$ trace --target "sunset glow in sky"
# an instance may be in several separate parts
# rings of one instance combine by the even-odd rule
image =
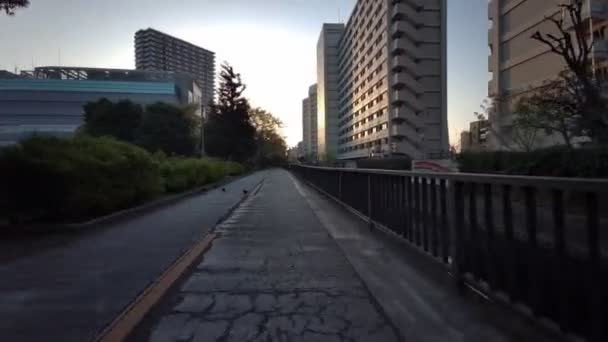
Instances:
[[[91,0],[32,0],[30,8],[18,11],[14,17],[0,16],[0,69],[30,69],[34,66],[54,65],[119,68],[134,68],[133,34],[139,29],[151,27],[216,52],[217,70],[222,61],[227,61],[239,71],[248,87],[246,94],[254,106],[260,106],[279,116],[285,123],[284,133],[290,146],[296,145],[302,138],[301,101],[307,94],[308,86],[316,82],[316,43],[323,22],[345,21],[353,7],[356,0],[120,0],[95,1]],[[486,95],[488,78],[487,63],[487,0],[448,0],[448,115],[451,142],[455,143],[460,131],[466,128]]]

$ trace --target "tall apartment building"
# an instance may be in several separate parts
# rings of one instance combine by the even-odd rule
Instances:
[[[330,135],[337,130],[336,149],[338,159],[354,159],[375,156],[392,156],[407,155],[414,158],[432,157],[448,151],[447,109],[446,18],[446,0],[359,0],[343,30],[335,25],[335,37],[340,36],[337,44],[319,43],[318,58],[326,61],[318,63],[327,69],[319,71],[318,83],[319,91],[319,135],[324,130]],[[337,107],[333,103],[332,92],[327,92],[324,88],[337,89]],[[331,59],[333,50],[337,50],[337,63],[326,63],[327,59]],[[328,29],[325,25],[321,38],[327,35]],[[319,136],[319,148],[324,146]],[[331,52],[320,52],[322,47]],[[333,77],[337,78],[337,84],[332,83]]]
[[[338,153],[338,114],[339,110],[338,105],[339,101],[338,84],[339,43],[343,35],[345,26],[342,24],[324,24],[317,45],[317,141],[317,150],[318,158],[323,159],[330,157],[336,157]]]
[[[309,87],[308,96],[302,102],[303,137],[302,153],[306,156],[311,156],[316,159],[317,153],[317,146],[318,142],[317,135],[317,86],[316,84]]]
[[[518,147],[513,145],[513,112],[517,99],[523,95],[528,94],[548,80],[557,78],[559,73],[567,67],[560,57],[552,52],[543,44],[530,38],[536,31],[558,34],[553,24],[544,19],[553,16],[563,16],[566,23],[570,20],[558,5],[571,0],[490,0],[488,7],[488,15],[491,25],[488,34],[490,54],[488,61],[489,71],[492,75],[488,85],[488,96],[494,100],[489,116],[492,129],[491,140],[492,148]],[[585,26],[589,25],[589,38],[594,44],[593,63],[599,72],[605,73],[606,65],[602,57],[608,56],[608,42],[606,38],[608,22],[608,0],[584,0],[582,15],[585,20]],[[538,145],[550,145],[561,142],[560,138],[555,136],[543,136]]]
[[[141,70],[148,70],[182,72],[189,73],[195,77],[202,91],[202,100],[205,105],[210,103],[214,100],[215,78],[215,53],[182,40],[153,29],[149,28],[144,30],[140,30],[135,33],[136,69]]]

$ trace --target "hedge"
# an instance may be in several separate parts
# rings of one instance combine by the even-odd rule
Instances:
[[[511,152],[505,151],[483,152],[467,152],[459,154],[458,161],[461,172],[480,173],[494,173],[518,175],[565,177],[603,178],[608,177],[608,148],[588,148],[570,149],[562,147],[555,147],[529,152]]]
[[[134,206],[170,193],[175,193],[217,181],[230,174],[238,174],[244,171],[241,166],[216,160],[204,159],[170,158],[157,154],[153,155],[134,145],[109,138],[96,138],[81,136],[69,139],[63,139],[51,137],[33,137],[17,145],[0,150],[0,217],[4,217],[13,222],[27,222],[31,221],[54,222],[76,221],[103,215]]]

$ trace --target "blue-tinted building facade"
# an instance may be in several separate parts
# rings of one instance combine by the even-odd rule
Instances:
[[[119,81],[105,80],[14,78],[12,79],[0,79],[0,146],[13,144],[36,133],[60,136],[71,136],[83,122],[84,113],[83,106],[88,102],[106,98],[111,101],[128,100],[144,105],[160,102],[170,103],[178,105],[191,103],[200,101],[200,91],[193,81],[188,82],[182,79],[151,81]]]

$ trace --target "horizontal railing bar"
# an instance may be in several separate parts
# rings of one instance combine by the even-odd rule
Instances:
[[[316,166],[298,165],[294,166],[299,167],[328,171],[338,171],[346,173],[374,174],[378,175],[401,176],[419,177],[423,178],[466,182],[484,184],[508,185],[521,187],[530,186],[538,188],[581,191],[604,192],[608,192],[608,180],[595,178],[575,178],[508,175],[465,173],[435,173],[393,170],[364,169],[321,167]]]

